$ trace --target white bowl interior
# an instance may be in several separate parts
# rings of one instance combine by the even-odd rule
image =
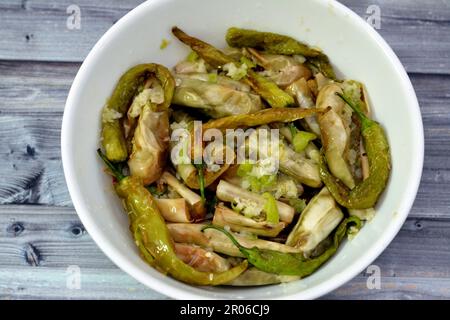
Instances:
[[[75,80],[68,99],[64,116],[62,136],[62,151],[65,174],[74,205],[87,230],[100,247],[118,266],[143,283],[160,292],[174,298],[217,298],[230,299],[247,298],[251,299],[274,298],[315,298],[332,290],[352,278],[375,259],[394,237],[405,220],[415,197],[421,174],[423,158],[423,129],[416,97],[405,71],[390,49],[376,32],[354,13],[334,1],[314,1],[232,0],[222,1],[200,0],[154,0],[143,4],[113,26],[97,44],[84,63]],[[128,228],[128,220],[112,188],[110,179],[102,171],[103,166],[94,152],[99,145],[100,129],[100,111],[122,73],[135,64],[151,62],[172,66],[189,52],[188,48],[180,43],[171,35],[170,30],[174,25],[219,47],[225,47],[224,35],[228,27],[237,26],[286,34],[321,48],[327,53],[341,76],[362,81],[367,87],[375,118],[382,123],[387,132],[392,154],[392,174],[387,188],[377,208],[377,214],[373,221],[366,225],[354,240],[345,244],[333,259],[310,277],[293,283],[256,288],[202,288],[186,285],[161,274],[144,263],[139,256]],[[172,41],[165,50],[159,48],[163,38]]]

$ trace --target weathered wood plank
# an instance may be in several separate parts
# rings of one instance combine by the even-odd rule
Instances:
[[[81,64],[77,63],[45,62],[17,61],[0,61],[0,96],[0,114],[34,113],[51,112],[62,113],[67,95],[73,80]],[[422,74],[410,73],[409,75],[419,99],[422,110],[422,114],[425,127],[444,128],[448,125],[450,113],[447,107],[450,101],[450,77],[446,75]]]
[[[3,164],[0,168],[0,204],[28,203],[64,206],[72,204],[64,180],[60,158],[60,124],[66,96],[73,78],[79,66],[78,63],[19,62],[0,62],[0,97],[0,145],[0,159]],[[450,159],[447,155],[450,149],[450,112],[448,108],[450,101],[450,76],[411,74],[411,78],[420,101],[425,129],[426,149],[424,172],[420,189],[416,202],[411,214],[415,216],[437,217],[450,214]]]
[[[81,269],[81,289],[67,287],[68,275],[66,267],[62,269],[46,268],[34,269],[19,267],[12,268],[1,268],[0,273],[0,299],[114,299],[128,300],[135,299],[167,299],[167,297],[142,285],[119,269]],[[359,275],[343,286],[321,298],[324,299],[354,299],[358,300],[395,299],[450,299],[449,291],[450,283],[449,278],[406,278],[385,276],[381,277],[381,288],[369,290],[367,286],[367,276]]]
[[[419,300],[425,299],[430,300],[446,300],[450,298],[450,282],[448,278],[419,278],[381,277],[381,289],[367,289],[367,277],[362,276],[358,276],[351,281],[340,288],[323,297],[323,299],[344,300],[352,299],[357,300]]]
[[[442,39],[450,39],[450,0],[445,0],[437,1],[403,0],[392,1],[388,0],[340,0],[340,2],[347,6],[365,19],[374,14],[374,6],[378,7],[381,14],[380,29],[377,30],[391,46],[399,57],[408,72],[449,74],[450,70],[450,52],[447,46]]]
[[[48,113],[63,113],[65,102],[71,85],[80,65],[79,63],[50,63],[19,61],[21,62],[10,62],[0,61],[0,97],[0,114],[11,113],[22,113],[30,115]]]
[[[5,0],[0,5],[0,59],[11,60],[82,61],[95,43],[108,28],[122,16],[142,2],[138,0],[128,0],[124,1],[112,0],[94,2],[87,0],[79,0],[75,3],[81,8],[81,30],[68,30],[66,23],[69,15],[66,11],[69,5],[74,3],[70,0],[63,0],[56,2],[50,2],[43,0]],[[399,1],[379,0],[343,0],[342,2],[363,17],[367,18],[367,8],[372,5],[378,5],[381,11],[381,27],[379,31],[391,45],[399,56],[409,72],[450,74],[450,42],[442,39],[450,39],[450,0],[436,1],[403,0]]]
[[[117,269],[99,249],[83,229],[73,209],[38,206],[0,206],[0,298],[40,298],[45,291],[45,298],[162,298],[164,297],[144,287]],[[385,252],[373,263],[381,269],[381,290],[369,290],[366,284],[369,274],[364,272],[343,287],[332,293],[325,298],[366,298],[370,299],[391,298],[450,298],[450,250],[450,218],[437,220],[429,219],[408,219],[401,231]],[[68,266],[79,266],[81,273],[81,290],[66,288]]]
[[[70,197],[68,193],[63,174],[60,152],[60,137],[61,115],[44,115],[38,116],[0,116],[0,141],[1,145],[0,156],[0,204],[15,203],[50,204],[66,206],[71,204]]]
[[[0,269],[0,300],[13,299],[95,299],[163,299],[167,299],[167,297],[148,288],[138,282],[119,269],[103,269],[99,268],[91,269],[81,269],[81,286],[78,290],[76,286],[71,285],[68,277],[71,273],[71,269],[63,268],[43,268],[35,269],[23,267],[8,267]]]
[[[0,299],[34,298],[131,299],[164,299],[165,297],[141,285],[116,267],[98,248],[85,231],[73,209],[63,176],[59,150],[61,118],[67,93],[81,61],[100,36],[118,19],[141,2],[141,0],[107,0],[99,2],[80,0],[75,3],[81,8],[82,30],[69,30],[66,25],[68,15],[66,9],[73,1],[17,0],[3,0],[0,5],[0,118],[0,204],[25,204],[29,205],[0,205]],[[363,273],[344,286],[323,298],[328,299],[450,299],[450,218],[450,159],[447,155],[450,149],[450,92],[450,43],[444,39],[450,39],[450,0],[435,1],[405,0],[341,0],[366,19],[368,6],[377,5],[381,11],[381,34],[392,46],[410,73],[434,73],[443,75],[410,74],[420,101],[425,128],[426,146],[425,166],[419,193],[409,218],[396,239],[375,263],[381,270],[381,290],[369,290],[366,284],[369,274]],[[82,271],[80,291],[67,287],[67,267],[78,265]],[[54,61],[50,63],[42,62],[27,62],[26,60]]]
[[[144,1],[141,0],[132,0],[122,1],[118,0],[96,1],[81,0],[76,2],[69,0],[56,1],[34,0],[5,0],[0,5],[0,59],[10,59],[56,61],[82,61],[94,44],[115,22],[132,9]],[[81,10],[81,29],[70,30],[67,26],[68,20],[72,12],[66,13],[70,5],[77,5]]]
[[[60,114],[52,114],[47,116],[36,116],[10,115],[0,116],[0,144],[4,147],[0,148],[0,159],[3,164],[0,168],[0,204],[15,204],[22,203],[64,206],[70,205],[71,201],[65,184],[60,157]],[[450,126],[439,128],[426,128],[426,147],[425,166],[422,181],[415,205],[411,214],[415,216],[433,217],[446,216],[450,215],[450,161],[446,154],[450,148]]]
[[[11,267],[16,266],[35,266],[53,268],[65,268],[69,265],[76,264],[84,268],[94,268],[101,265],[103,269],[110,269],[115,268],[112,262],[106,260],[99,248],[93,242],[87,234],[73,208],[58,208],[43,206],[0,206],[1,217],[0,227],[1,257],[2,265]]]

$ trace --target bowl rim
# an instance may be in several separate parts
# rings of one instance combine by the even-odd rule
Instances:
[[[138,281],[153,290],[175,299],[212,299],[207,293],[199,294],[188,292],[164,281],[158,279],[139,269],[125,257],[117,253],[115,248],[108,241],[94,221],[87,205],[85,204],[75,177],[74,161],[69,152],[69,147],[75,133],[73,129],[72,116],[76,111],[76,98],[87,72],[93,63],[100,48],[111,39],[122,26],[130,22],[145,9],[165,2],[168,0],[153,0],[142,3],[129,12],[111,27],[95,44],[82,64],[73,82],[66,101],[63,117],[61,133],[61,151],[63,168],[67,186],[75,209],[81,221],[91,237],[97,245],[118,267]],[[424,134],[421,114],[417,97],[411,82],[400,60],[379,33],[374,29],[356,13],[341,3],[336,1],[332,6],[337,10],[345,14],[359,26],[382,50],[395,69],[396,73],[400,76],[402,86],[408,94],[413,125],[417,130],[417,155],[412,160],[412,170],[409,184],[405,186],[406,195],[401,201],[397,211],[397,218],[382,235],[372,249],[363,254],[349,267],[330,277],[318,285],[305,289],[300,292],[277,297],[274,299],[315,299],[332,291],[341,286],[356,276],[379,256],[391,242],[401,229],[411,209],[417,194],[423,170],[424,152]],[[315,0],[323,5],[327,4],[328,0]]]

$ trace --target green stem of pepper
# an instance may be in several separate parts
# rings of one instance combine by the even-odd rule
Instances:
[[[104,155],[100,148],[98,150],[97,148],[97,153],[107,166],[110,170],[111,172],[118,181],[120,181],[125,178],[125,176],[113,163],[109,161],[105,154]]]
[[[352,103],[352,101],[344,95],[338,92],[336,92],[336,95],[340,97],[344,102],[351,107],[354,112],[358,115],[361,121],[363,127],[365,127],[369,126],[371,121],[362,111],[360,107],[356,104]]]
[[[361,118],[361,134],[369,163],[369,176],[352,189],[345,186],[339,179],[335,177],[329,172],[324,155],[322,154],[319,161],[319,173],[322,180],[338,203],[343,206],[350,209],[366,209],[374,207],[386,186],[390,174],[391,164],[389,146],[386,135],[382,127],[376,122],[368,118],[361,110],[358,104],[353,102],[347,96],[338,94],[355,112]]]
[[[195,164],[194,166],[197,168],[198,172],[199,186],[202,202],[204,205],[206,200],[205,191],[205,183],[204,170],[205,166],[202,162],[202,164]]]
[[[283,275],[288,275],[304,277],[309,275],[315,271],[333,255],[337,250],[345,235],[349,233],[350,227],[354,225],[359,230],[361,226],[361,222],[359,218],[352,216],[341,222],[334,232],[332,245],[319,256],[312,259],[305,259],[302,253],[283,253],[278,251],[259,249],[257,247],[249,248],[243,247],[228,231],[213,225],[207,226],[201,230],[214,229],[224,233],[248,260],[251,264],[261,271]]]
[[[292,141],[293,140],[295,136],[298,131],[297,127],[292,123],[289,123],[288,126],[289,129],[292,137]]]

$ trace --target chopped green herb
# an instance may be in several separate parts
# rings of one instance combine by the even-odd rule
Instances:
[[[205,166],[202,162],[202,164],[195,164],[195,168],[196,167],[198,171],[198,175],[200,190],[201,198],[203,203],[207,202],[206,201],[205,192],[205,183],[204,170]]]
[[[265,204],[263,209],[266,214],[266,221],[270,223],[274,223],[274,224],[279,222],[279,214],[277,204],[275,199],[273,195],[267,192],[262,195],[266,200],[267,200]]]
[[[216,73],[209,73],[208,76],[208,82],[213,83],[217,83],[218,79],[218,77]]]
[[[191,51],[186,58],[186,61],[193,62],[197,61],[199,58],[198,54],[195,51]]]
[[[164,39],[161,41],[160,48],[161,50],[165,49],[170,43],[170,41],[166,39]]]
[[[244,56],[242,56],[240,60],[241,63],[246,65],[248,69],[250,69],[256,67],[256,65],[253,61],[248,58]]]
[[[253,164],[246,162],[241,164],[240,164],[238,169],[237,171],[237,175],[240,177],[244,177],[249,173],[251,172],[253,168]]]
[[[303,131],[298,131],[293,138],[293,139],[292,143],[296,152],[302,152],[307,146],[309,142],[316,139],[318,137],[314,134],[309,132]]]

